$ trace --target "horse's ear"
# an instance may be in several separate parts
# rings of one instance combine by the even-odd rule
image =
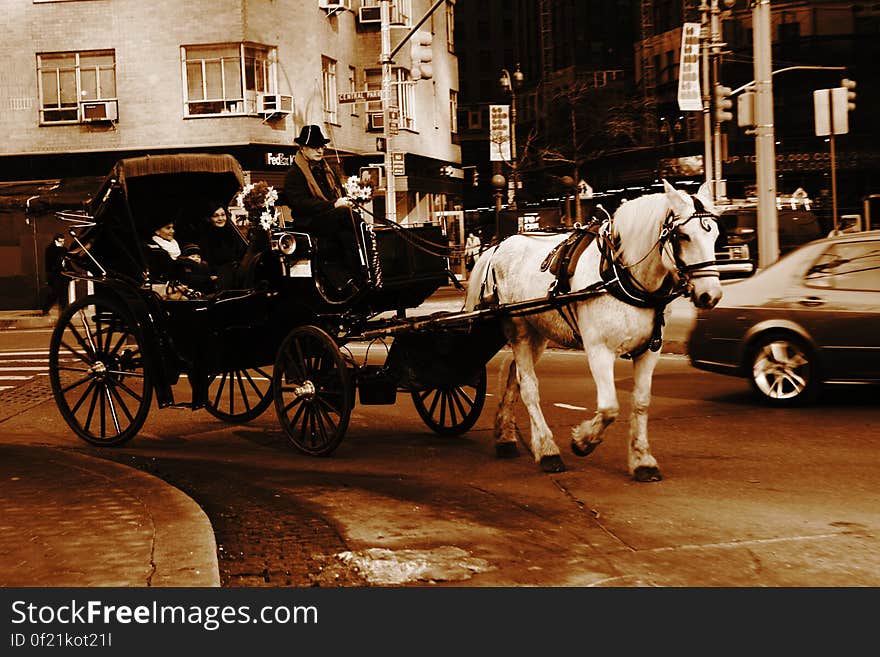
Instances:
[[[713,211],[715,207],[714,202],[708,183],[704,182],[699,188],[695,196],[700,200],[706,210],[716,214]]]
[[[689,209],[686,201],[685,200],[680,192],[673,187],[666,179],[663,179],[664,191],[671,208],[676,216],[681,216]],[[689,208],[692,212],[694,208]]]

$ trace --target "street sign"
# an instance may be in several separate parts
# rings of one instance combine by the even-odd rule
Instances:
[[[399,134],[399,118],[400,114],[398,109],[390,108],[388,111],[388,131],[390,135],[395,135]]]
[[[511,159],[511,136],[509,116],[510,112],[510,105],[490,105],[490,161],[505,161],[509,162]]]
[[[381,100],[381,90],[368,90],[364,91],[350,92],[338,93],[338,103],[351,103],[365,101],[376,101]]]
[[[682,28],[682,37],[679,72],[678,103],[681,111],[702,111],[702,101],[700,85],[700,46],[699,41],[700,23],[685,23]]]
[[[401,152],[391,152],[392,175],[397,176],[406,176],[405,167],[405,153]]]
[[[816,90],[813,92],[815,120],[815,132],[816,136],[839,135],[848,133],[847,89],[843,87]]]

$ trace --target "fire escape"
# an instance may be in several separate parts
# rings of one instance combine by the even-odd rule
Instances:
[[[654,0],[641,0],[640,4],[641,14],[641,33],[642,41],[641,54],[642,84],[646,115],[645,129],[646,141],[650,144],[657,144],[657,113],[656,106],[657,102],[656,73],[653,54],[653,47],[649,45],[649,41],[654,35],[653,8]]]

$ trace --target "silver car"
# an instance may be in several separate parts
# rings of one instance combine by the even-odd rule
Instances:
[[[700,369],[748,378],[759,395],[772,404],[785,405],[815,401],[822,384],[880,383],[880,230],[843,234],[804,245],[748,279],[725,285],[724,296],[716,309],[699,312],[688,343],[688,354],[692,365]]]

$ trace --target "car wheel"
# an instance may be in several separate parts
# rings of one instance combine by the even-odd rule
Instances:
[[[753,387],[766,401],[778,406],[794,405],[814,401],[819,388],[817,365],[814,353],[802,339],[790,334],[772,334],[760,338],[751,352],[750,369],[750,380]]]

